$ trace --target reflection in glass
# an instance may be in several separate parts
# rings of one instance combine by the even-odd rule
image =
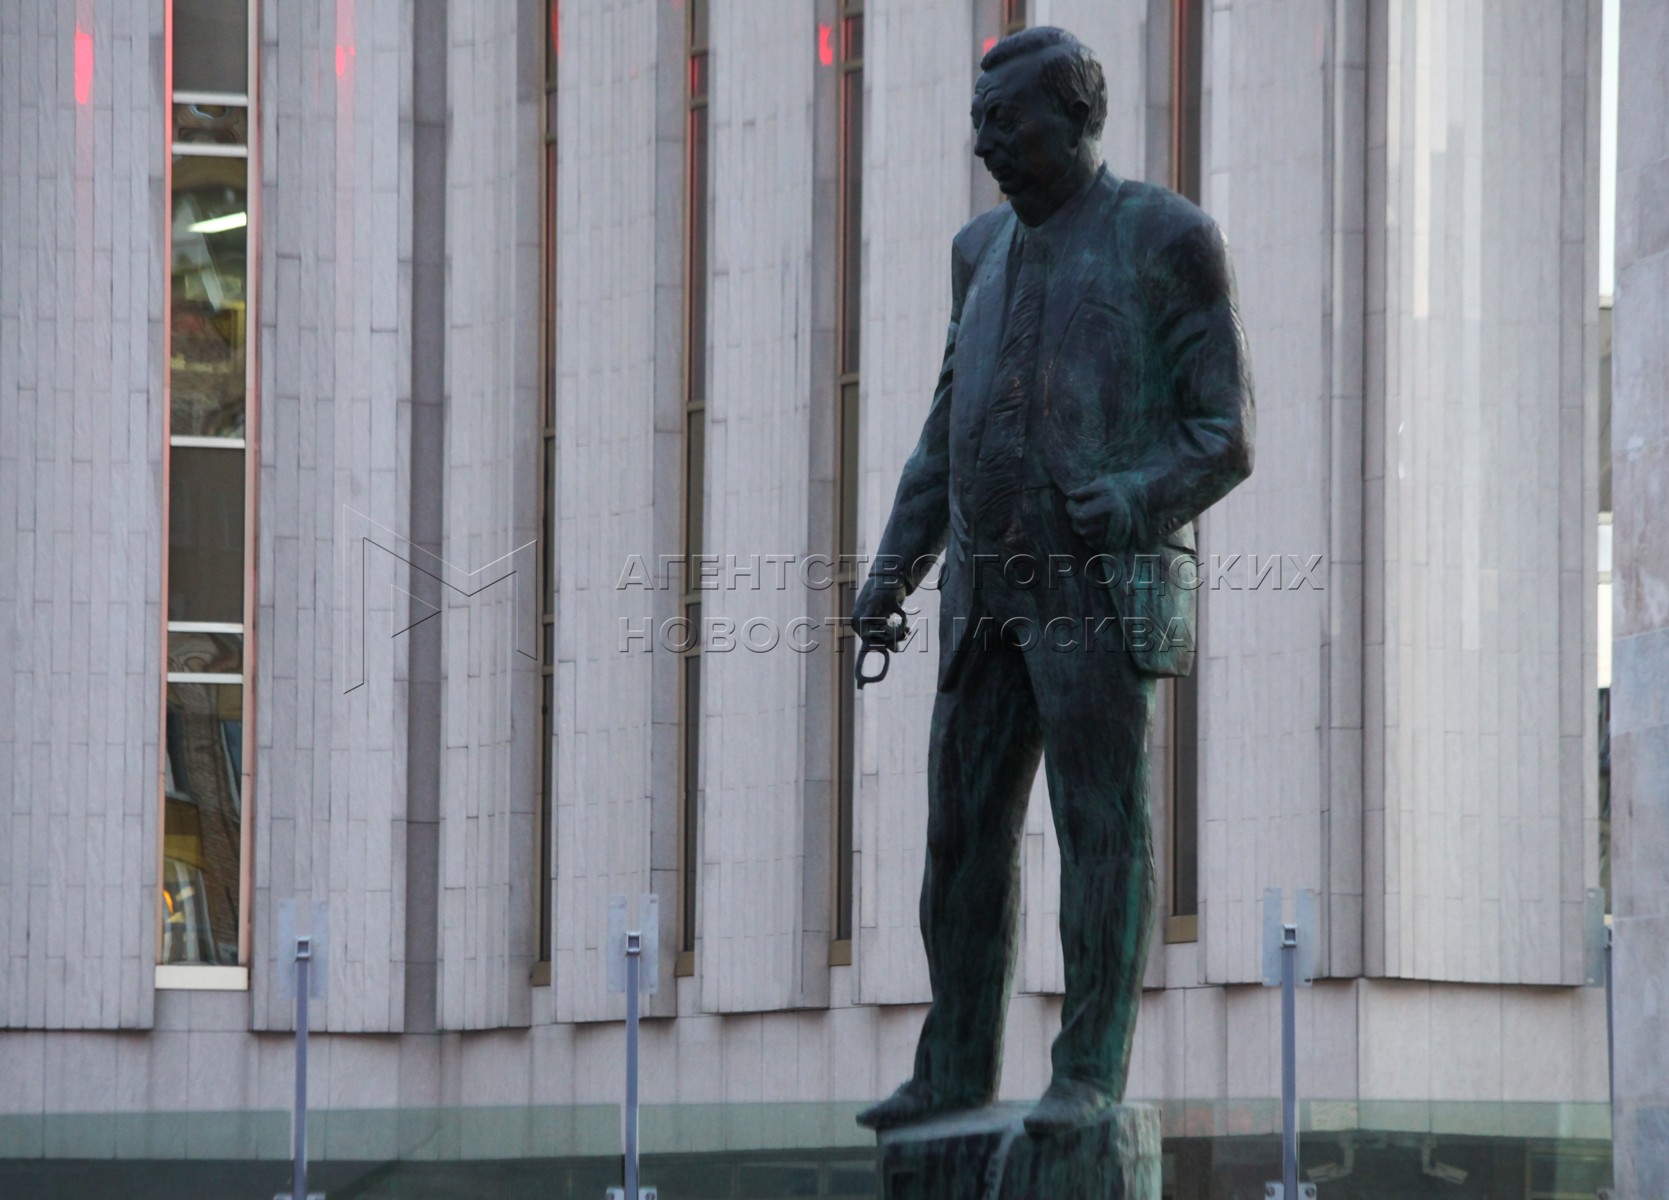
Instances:
[[[841,636],[836,639],[837,653],[836,663],[838,695],[838,765],[839,787],[835,820],[835,939],[844,940],[852,938],[852,920],[855,892],[853,875],[855,814],[854,809],[855,777],[855,699],[856,685],[853,667],[859,644],[855,637]],[[842,603],[843,614],[849,612],[848,603]],[[853,585],[842,584],[843,592]]]
[[[689,132],[689,200],[690,222],[689,231],[688,364],[687,399],[690,404],[699,404],[705,399],[708,292],[707,280],[709,223],[707,182],[708,174],[708,132],[707,109],[702,107],[692,111]]]
[[[1198,675],[1177,677],[1173,682],[1173,756],[1171,809],[1172,835],[1171,916],[1198,916],[1198,792],[1199,708]]]
[[[708,10],[708,0],[689,0],[689,41],[692,49],[705,49],[708,44],[709,29]]]
[[[243,637],[236,633],[214,633],[169,631],[168,636],[168,672],[200,674],[241,674]]]
[[[244,436],[246,383],[247,161],[240,158],[175,156],[173,172],[171,320],[171,434],[178,436],[240,437]]]
[[[248,89],[248,0],[174,0],[173,21],[174,62],[173,85],[176,91],[246,94]]]
[[[1174,190],[1197,203],[1201,195],[1203,72],[1203,28],[1206,17],[1204,0],[1175,0],[1173,35],[1174,43],[1172,186]]]
[[[539,962],[550,962],[552,958],[551,904],[552,900],[552,805],[554,774],[554,679],[548,674],[542,678],[541,776],[542,786],[539,828],[540,840],[537,855],[539,874],[538,888],[540,909],[539,930]],[[552,640],[548,627],[546,637],[547,645]]]
[[[231,965],[238,963],[241,839],[242,689],[240,685],[176,683],[167,688],[162,962]]]
[[[706,98],[709,86],[708,55],[704,52],[690,55],[690,95],[693,100]]]
[[[686,466],[686,543],[687,551],[683,588],[687,592],[696,590],[697,574],[696,559],[704,553],[705,429],[705,410],[695,410],[690,413],[686,432],[688,460]]]
[[[862,241],[863,93],[862,70],[852,69],[842,76],[841,248],[842,255],[840,371],[844,374],[856,373],[860,368]],[[854,18],[849,25],[862,19]]]
[[[863,21],[860,4],[853,4],[850,9],[851,15],[843,23],[843,57],[849,64],[863,57]]]
[[[175,447],[171,449],[168,587],[168,620],[240,623],[243,619],[244,549],[244,452],[240,449]]]
[[[699,654],[689,654],[684,659],[684,737],[682,775],[682,854],[680,951],[693,951],[695,947],[697,888],[699,856],[700,674],[701,658]],[[698,627],[700,605],[694,605],[690,616]]]
[[[841,557],[839,568],[844,574],[852,571],[857,553],[859,482],[859,390],[856,380],[840,384],[840,433],[838,441],[840,457],[839,538],[837,550]]]
[[[176,144],[243,146],[248,144],[248,111],[246,106],[183,102],[174,105],[174,140]]]

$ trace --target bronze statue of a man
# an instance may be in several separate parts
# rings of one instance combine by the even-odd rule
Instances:
[[[1122,1099],[1155,896],[1147,753],[1156,678],[1192,669],[1195,601],[1194,519],[1252,471],[1253,396],[1224,241],[1210,218],[1172,191],[1115,177],[1102,163],[1098,141],[1108,108],[1103,70],[1091,52],[1066,30],[1042,27],[1007,36],[985,55],[972,102],[975,149],[1008,201],[966,225],[953,239],[951,319],[938,386],[852,619],[867,646],[894,645],[902,603],[943,551],[939,687],[930,730],[928,851],[919,913],[933,992],[909,1081],[858,1119],[879,1130],[991,1101],[999,1082],[1003,1025],[1015,953],[1021,831],[1031,782],[1043,756],[1061,856],[1061,920],[1066,992],[1048,1091],[1025,1121],[1034,1136],[1075,1128]]]

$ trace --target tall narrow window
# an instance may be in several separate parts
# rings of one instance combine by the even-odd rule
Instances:
[[[859,401],[862,259],[863,78],[864,0],[841,0],[839,45],[838,198],[837,410],[835,417],[837,511],[835,515],[837,608],[836,709],[833,901],[834,906],[832,962],[849,962],[853,920],[856,746],[854,665],[856,642],[849,620],[858,584]]]
[[[253,767],[251,722],[246,719],[253,671],[254,454],[256,422],[253,267],[255,255],[253,0],[174,0],[169,7],[168,79],[170,123],[168,252],[169,296],[164,332],[167,357],[165,614],[161,780],[162,832],[157,981],[159,986],[237,986],[248,958]]]
[[[1002,12],[1001,35],[1005,37],[1026,28],[1028,21],[1028,0],[1002,0]]]
[[[1610,692],[1612,672],[1613,532],[1611,445],[1613,313],[1612,295],[1604,294],[1598,316],[1600,345],[1598,394],[1599,406],[1599,503],[1597,535],[1597,603],[1598,745],[1599,885],[1603,895],[1606,914],[1612,913],[1611,779],[1610,762]]]
[[[682,666],[680,783],[681,860],[679,974],[693,973],[699,856],[701,693],[701,606],[694,567],[704,547],[705,446],[708,304],[707,281],[709,217],[709,69],[707,0],[687,0],[686,232],[683,547],[682,598],[680,608],[687,630]]]
[[[1170,688],[1171,730],[1169,889],[1166,937],[1168,941],[1191,941],[1197,938],[1198,908],[1198,767],[1199,673],[1204,667],[1204,658],[1196,656],[1194,674],[1174,679]],[[1172,91],[1171,188],[1198,204],[1201,197],[1203,58],[1204,0],[1174,0],[1172,30]],[[1199,621],[1205,619],[1203,597]]]
[[[535,890],[538,906],[535,984],[549,984],[552,953],[552,852],[554,789],[553,752],[554,718],[555,462],[555,398],[557,107],[560,37],[559,0],[547,0],[544,40],[545,79],[541,286],[541,439],[540,574],[541,700],[539,730],[540,766],[536,828],[538,884]]]
[[[1174,0],[1172,40],[1172,189],[1196,203],[1200,203],[1201,193],[1204,0]]]
[[[1599,355],[1598,404],[1597,616],[1599,880],[1607,916],[1613,913],[1611,817],[1610,731],[1613,622],[1613,494],[1612,489],[1613,325],[1616,255],[1617,113],[1619,94],[1618,4],[1609,1],[1601,7],[1601,23],[1597,278]]]

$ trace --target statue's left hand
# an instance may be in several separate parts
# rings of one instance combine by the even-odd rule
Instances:
[[[1066,508],[1075,529],[1082,538],[1098,551],[1113,553],[1131,549],[1138,538],[1136,499],[1131,482],[1124,476],[1116,474],[1100,477],[1068,493]]]

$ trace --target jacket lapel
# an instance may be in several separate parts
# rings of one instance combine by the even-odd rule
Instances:
[[[1110,212],[1116,206],[1123,182],[1104,168],[1100,176],[1071,215],[1070,223],[1059,230],[1054,245],[1055,259],[1046,296],[1043,324],[1044,335],[1039,348],[1045,370],[1052,366],[1077,306],[1095,291],[1097,282],[1107,280],[1109,255],[1115,252],[1108,229]],[[1047,381],[1039,379],[1039,386],[1047,391]]]
[[[954,366],[953,402],[958,424],[971,424],[974,435],[969,444],[978,447],[983,432],[991,382],[1001,346],[1006,306],[1006,267],[1017,219],[1010,210],[999,231],[991,238],[969,287],[957,336],[956,360]]]

